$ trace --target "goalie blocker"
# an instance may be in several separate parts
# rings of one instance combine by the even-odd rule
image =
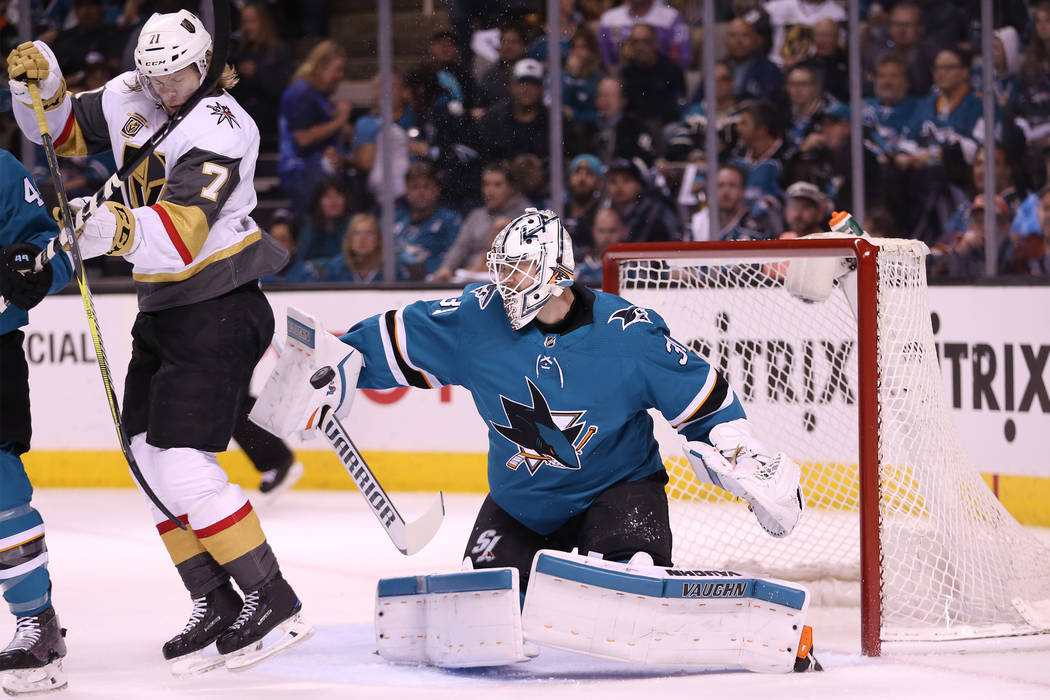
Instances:
[[[607,561],[594,554],[588,556],[543,549],[535,556],[523,610],[519,612],[517,569],[511,568],[477,570],[441,575],[381,579],[377,589],[375,627],[378,653],[389,662],[421,663],[444,667],[491,666],[528,660],[531,642],[609,659],[648,665],[683,667],[740,668],[762,672],[822,670],[812,655],[812,631],[804,624],[809,604],[809,592],[798,584],[725,570],[712,571],[682,570],[654,566],[646,554],[638,554],[628,563]]]

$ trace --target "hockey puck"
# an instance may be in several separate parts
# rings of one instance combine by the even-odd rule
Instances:
[[[310,378],[310,383],[315,389],[319,389],[323,388],[335,379],[335,371],[329,366],[325,366],[316,371]]]

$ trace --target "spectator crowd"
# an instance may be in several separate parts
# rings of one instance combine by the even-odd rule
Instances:
[[[562,69],[549,76],[546,1],[445,0],[450,26],[429,36],[425,59],[392,75],[393,125],[384,129],[379,113],[381,82],[374,76],[369,106],[350,104],[345,92],[347,62],[367,58],[336,37],[324,38],[326,1],[241,2],[231,61],[241,78],[232,92],[258,123],[263,151],[274,154],[281,207],[260,211],[259,222],[293,254],[287,268],[263,283],[385,282],[379,207],[386,153],[391,153],[396,203],[392,254],[398,281],[460,282],[485,277],[485,251],[500,228],[527,206],[549,207],[551,94],[560,94],[565,189],[561,216],[573,239],[581,280],[600,285],[602,252],[619,241],[740,240],[799,236],[825,230],[832,210],[850,209],[853,197],[845,0],[718,0],[716,27],[703,27],[697,4],[664,0],[561,0],[557,21]],[[965,279],[984,275],[985,209],[994,208],[999,275],[1050,275],[1050,0],[998,0],[994,5],[992,76],[983,75],[979,0],[861,0],[862,115],[865,228],[871,235],[920,239],[931,247],[930,276]],[[159,0],[60,0],[35,9],[35,31],[54,48],[72,90],[96,89],[131,64],[130,51],[145,16],[195,4]],[[69,196],[92,193],[114,168],[111,153],[65,163]],[[982,94],[995,92],[994,163],[986,164]],[[720,56],[712,75],[702,75],[699,59],[703,40],[713,41]],[[717,126],[717,153],[705,153],[708,120]],[[18,39],[10,21],[2,30],[5,54]],[[306,36],[308,49],[296,62],[289,43]],[[983,192],[987,167],[995,169],[995,194]],[[707,177],[715,178],[717,202],[706,202]],[[714,80],[715,105],[704,100],[707,79]]]

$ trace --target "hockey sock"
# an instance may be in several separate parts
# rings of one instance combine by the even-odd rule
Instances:
[[[40,514],[27,503],[0,511],[0,586],[12,613],[19,615],[33,614],[47,608],[50,603],[50,579],[46,566],[48,560],[47,549],[44,538],[44,526]]]

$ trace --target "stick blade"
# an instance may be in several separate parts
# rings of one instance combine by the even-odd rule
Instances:
[[[445,513],[443,498],[443,493],[439,491],[437,497],[431,504],[427,511],[414,521],[405,524],[405,543],[404,548],[399,547],[403,554],[410,556],[418,552],[430,542],[437,533],[443,521]]]

